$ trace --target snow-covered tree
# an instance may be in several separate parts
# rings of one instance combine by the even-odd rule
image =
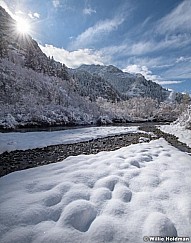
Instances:
[[[182,113],[174,123],[175,124],[177,124],[184,127],[188,129],[191,129],[191,105],[188,105],[188,108],[183,112]]]

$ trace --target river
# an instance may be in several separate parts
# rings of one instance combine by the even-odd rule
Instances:
[[[75,126],[49,126],[41,127],[43,126],[37,127],[31,127],[17,128],[13,130],[8,130],[0,129],[0,132],[4,133],[15,132],[19,132],[23,133],[28,132],[47,131],[49,132],[66,130],[83,128],[90,127],[100,127],[96,125],[77,125]],[[168,122],[136,122],[134,123],[116,123],[105,125],[101,125],[101,126],[102,127],[113,126],[125,126],[129,127],[134,126],[146,126],[161,125],[165,125],[170,123]]]

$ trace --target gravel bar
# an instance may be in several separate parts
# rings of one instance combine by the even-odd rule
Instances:
[[[58,145],[54,145],[42,148],[31,149],[27,150],[18,150],[10,152],[5,152],[2,154],[0,154],[0,176],[3,176],[12,172],[21,170],[40,166],[52,163],[59,162],[66,158],[70,156],[76,156],[82,154],[95,154],[101,151],[112,151],[120,148],[126,146],[133,144],[139,143],[141,137],[145,137],[148,141],[162,137],[167,141],[173,146],[184,152],[186,152],[191,156],[191,149],[186,144],[179,142],[177,138],[173,135],[165,133],[160,130],[155,126],[150,126],[146,125],[139,128],[139,129],[147,132],[151,132],[155,134],[155,137],[151,134],[139,133],[130,133],[123,135],[118,135],[95,139],[89,141],[70,144]]]
[[[81,154],[95,154],[101,151],[112,151],[131,144],[135,144],[139,142],[139,137],[145,137],[153,140],[152,136],[144,133],[129,133],[124,135],[118,135],[95,139],[89,141],[70,144],[56,145],[48,146],[43,148],[39,148],[26,150],[18,150],[9,152],[5,152],[0,155],[0,176],[3,176],[14,171],[16,171],[30,168],[44,165],[52,163],[59,162],[66,158],[70,156],[75,156]]]

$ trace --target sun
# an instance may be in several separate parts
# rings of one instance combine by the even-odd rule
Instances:
[[[19,34],[29,34],[30,32],[30,26],[29,22],[25,19],[23,19],[19,18],[18,20],[17,18],[16,25],[16,29]]]

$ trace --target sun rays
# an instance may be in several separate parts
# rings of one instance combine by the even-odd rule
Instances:
[[[31,28],[30,24],[26,19],[22,18],[18,18],[16,21],[16,30],[18,33],[19,34],[23,35],[30,34]]]

